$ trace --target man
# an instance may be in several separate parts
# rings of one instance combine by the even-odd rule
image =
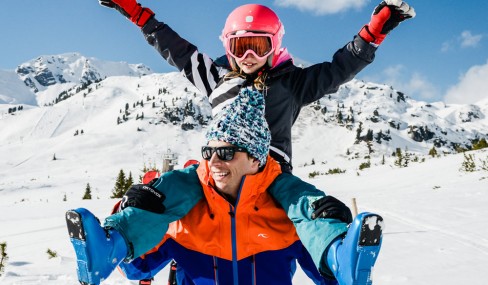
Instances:
[[[152,277],[172,259],[178,261],[178,268],[183,270],[177,279],[193,284],[291,284],[296,260],[316,284],[327,284],[329,278],[336,278],[339,284],[371,284],[370,275],[381,245],[382,231],[382,219],[378,215],[366,213],[359,215],[349,227],[346,221],[350,220],[350,211],[344,204],[330,196],[326,199],[319,199],[324,193],[293,176],[282,172],[279,163],[269,156],[270,134],[264,115],[264,99],[261,93],[250,89],[246,89],[215,118],[206,135],[208,144],[202,148],[202,161],[196,170],[199,189],[178,189],[178,179],[187,179],[188,174],[179,176],[178,172],[172,172],[170,178],[164,176],[151,185],[143,185],[138,188],[138,196],[128,197],[123,203],[122,211],[107,218],[103,229],[95,217],[86,209],[68,210],[67,217],[68,228],[77,257],[79,281],[89,284],[97,284],[108,276],[118,264],[129,279],[143,279]],[[157,190],[162,183],[166,183],[165,187],[173,186],[176,195],[185,196],[185,192],[203,192],[203,196],[186,216],[170,224],[168,230],[161,234],[161,229],[167,229],[176,208],[166,212],[163,205],[164,195]],[[306,218],[314,214],[321,215],[330,211],[339,218],[316,219]],[[299,189],[298,193],[308,193],[308,196],[291,197],[290,188]],[[136,235],[142,228],[151,229],[148,235]],[[299,237],[295,227],[302,229]],[[317,203],[313,204],[311,196],[316,198]],[[143,257],[139,256],[156,246]],[[289,197],[279,197],[280,193],[284,193]]]

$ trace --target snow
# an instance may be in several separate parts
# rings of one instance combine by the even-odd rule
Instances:
[[[157,124],[157,114],[147,106],[144,110],[145,120],[132,120],[116,125],[116,118],[127,102],[134,102],[154,93],[163,86],[182,95],[187,84],[179,75],[171,73],[160,76],[153,74],[134,79],[126,76],[112,77],[100,82],[104,87],[85,96],[74,96],[51,107],[30,107],[13,115],[5,115],[6,104],[0,106],[0,242],[7,242],[8,263],[0,279],[1,285],[32,284],[77,284],[74,253],[68,237],[64,216],[67,210],[80,207],[88,208],[103,220],[117,201],[109,198],[120,168],[138,178],[144,165],[161,165],[161,158],[168,148],[179,154],[179,168],[189,158],[199,158],[199,148],[204,142],[203,131],[198,129],[182,132],[179,126]],[[294,141],[295,174],[348,204],[355,198],[360,212],[369,211],[380,214],[384,219],[384,234],[383,245],[374,272],[374,285],[429,284],[453,285],[463,283],[474,285],[487,284],[484,270],[488,267],[488,172],[480,169],[481,161],[488,161],[488,150],[471,151],[479,168],[474,172],[460,172],[463,154],[449,154],[433,158],[423,155],[425,162],[410,162],[408,167],[401,168],[394,166],[393,159],[388,157],[383,165],[379,155],[371,157],[371,168],[357,170],[365,151],[356,146],[360,158],[355,159],[345,155],[356,133],[337,126],[320,126],[308,121],[305,111],[303,120],[298,121],[293,131]],[[114,272],[104,284],[138,284]],[[308,176],[313,172],[325,173],[334,167],[346,170],[343,174]],[[300,270],[295,277],[295,284],[312,284]],[[87,183],[91,184],[93,200],[81,200]],[[157,276],[155,284],[165,284],[168,275],[166,269]],[[47,249],[57,251],[57,257],[48,259]],[[84,134],[74,136],[75,130],[84,130]],[[419,144],[409,143],[408,147],[411,151]],[[424,150],[430,147],[426,145],[417,149]],[[317,162],[311,165],[312,158]]]
[[[14,71],[10,71],[0,70],[0,104],[22,104],[20,103],[29,104],[35,104],[35,98],[33,94],[29,90],[24,83],[20,80],[18,76]]]

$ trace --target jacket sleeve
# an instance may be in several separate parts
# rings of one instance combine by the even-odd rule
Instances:
[[[227,72],[227,69],[217,66],[212,59],[205,54],[199,52],[196,46],[192,44],[180,36],[166,24],[158,21],[153,16],[142,29],[144,35],[149,44],[153,46],[166,61],[183,73],[184,76],[204,94],[208,96],[219,81],[221,76]]]
[[[302,246],[302,253],[297,259],[298,263],[302,269],[302,270],[309,278],[313,280],[315,284],[328,285],[339,285],[338,283],[333,276],[333,275],[328,276],[324,276],[319,272],[315,266],[311,257],[307,250]]]
[[[319,190],[314,186],[301,180],[297,177],[287,173],[281,173],[275,180],[268,190],[270,194],[284,209],[289,219],[293,222],[300,240],[311,256],[316,268],[322,270],[321,265],[322,257],[329,245],[333,240],[347,231],[347,224],[335,219],[318,219],[312,220],[311,215],[313,211],[311,204],[315,201],[325,196],[325,193]]]
[[[133,207],[127,207],[121,211],[107,217],[104,222],[104,226],[113,228],[117,230],[131,246],[131,256],[138,257],[142,255],[160,243],[167,231],[169,224],[184,217],[203,197],[203,193],[198,175],[196,171],[197,165],[183,169],[175,170],[164,173],[152,186],[166,197],[163,203],[165,210],[163,214],[148,211]]]
[[[152,278],[166,266],[172,259],[169,255],[165,247],[168,247],[167,243],[163,243],[163,244],[159,246],[158,250],[147,254],[143,257],[136,258],[129,262],[124,262],[120,263],[118,267],[123,273],[127,279],[133,280],[137,280],[148,279]]]
[[[324,95],[333,93],[337,91],[341,85],[353,79],[357,74],[374,60],[375,52],[377,48],[369,44],[357,35],[353,40],[335,53],[331,62],[325,62],[313,65],[303,69],[296,69],[289,79],[289,83],[296,97],[297,102],[300,106],[309,104],[323,97]]]

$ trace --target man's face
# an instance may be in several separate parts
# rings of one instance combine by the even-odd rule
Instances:
[[[241,180],[244,175],[253,174],[257,172],[259,168],[259,162],[253,158],[248,156],[248,154],[244,152],[235,152],[233,160],[228,161],[224,161],[220,159],[214,151],[211,158],[208,162],[210,173],[215,182],[217,189],[236,198],[238,190]],[[232,146],[230,143],[218,141],[210,141],[207,146],[215,147]]]

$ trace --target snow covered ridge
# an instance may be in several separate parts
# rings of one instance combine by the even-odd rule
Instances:
[[[37,93],[50,89],[55,89],[60,92],[78,85],[89,84],[111,76],[141,76],[153,73],[148,66],[141,64],[130,64],[123,62],[112,62],[86,57],[78,53],[67,53],[56,55],[44,55],[19,65],[15,71],[0,71],[0,81],[2,85],[0,88],[0,103],[8,103],[13,104],[20,103],[34,105]],[[12,87],[3,86],[5,84]],[[19,92],[23,96],[18,96]]]
[[[180,131],[199,129],[205,126],[211,118],[210,108],[205,98],[179,73],[155,74],[147,67],[119,62],[109,62],[83,56],[77,53],[68,53],[59,55],[43,56],[20,65],[15,72],[1,71],[0,77],[0,106],[1,119],[17,115],[22,121],[21,113],[37,112],[41,117],[34,120],[40,121],[53,117],[68,116],[67,110],[75,110],[80,103],[85,110],[79,110],[86,115],[86,109],[113,109],[108,116],[103,116],[107,126],[120,125],[137,121],[137,131],[148,129],[149,125],[163,124],[180,127]],[[441,102],[429,103],[412,100],[408,95],[390,86],[357,80],[353,80],[339,88],[338,92],[325,96],[320,100],[303,109],[293,131],[294,148],[294,152],[305,150],[313,144],[333,140],[336,144],[329,144],[327,151],[312,155],[295,157],[295,163],[304,164],[312,159],[322,162],[331,161],[336,155],[351,159],[377,158],[394,153],[397,149],[426,155],[433,146],[441,153],[469,149],[482,138],[488,139],[488,100],[470,105],[447,105]],[[75,120],[69,123],[73,128],[65,131],[72,132],[83,128],[78,124],[87,123]],[[38,134],[35,126],[31,126],[31,134]],[[28,108],[19,108],[21,104],[35,105]],[[312,133],[313,141],[306,138]],[[14,77],[20,78],[15,82]]]
[[[302,128],[312,125],[328,125],[332,127],[342,127],[350,132],[346,139],[354,145],[347,144],[340,150],[343,154],[350,153],[354,156],[359,152],[365,153],[365,148],[371,141],[372,149],[366,151],[367,155],[379,156],[399,148],[417,153],[426,154],[432,147],[445,152],[455,152],[465,149],[471,149],[473,145],[483,138],[488,139],[488,100],[469,105],[448,105],[442,102],[429,103],[414,100],[391,86],[355,80],[341,86],[335,94],[327,95],[303,111],[299,120],[296,125]],[[330,133],[330,137],[336,137],[345,130]],[[294,134],[299,136],[303,131],[295,127]]]
[[[15,71],[24,82],[32,91],[37,92],[44,90],[49,86],[57,84],[70,83],[88,83],[100,80],[110,76],[119,76],[123,75],[132,76],[140,76],[152,73],[149,68],[141,64],[129,64],[122,62],[110,62],[99,60],[95,58],[87,58],[78,53],[66,53],[66,54],[42,56],[23,64],[19,65]]]

